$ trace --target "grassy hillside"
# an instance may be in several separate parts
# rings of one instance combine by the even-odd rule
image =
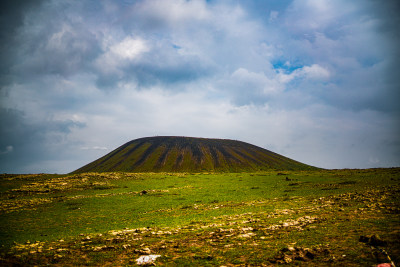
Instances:
[[[301,170],[314,169],[312,167],[290,159],[262,148],[243,142],[224,139],[214,139],[183,137],[148,137],[134,140],[125,144],[99,159],[75,171],[74,173],[91,172],[111,172],[115,171],[132,172],[205,172],[209,171],[226,172],[255,171],[276,169],[283,170]]]
[[[400,264],[400,169],[373,169],[363,170],[270,171],[249,173],[127,173],[123,172],[107,173],[87,173],[68,175],[0,175],[0,266],[58,265],[63,266],[98,265],[126,266],[135,264],[135,259],[149,253],[162,256],[156,260],[157,266],[260,266],[280,264],[311,266],[331,265],[336,266],[372,266],[380,262],[388,262],[387,254],[396,264]]]

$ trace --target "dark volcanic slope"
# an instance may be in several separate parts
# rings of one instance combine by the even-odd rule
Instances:
[[[114,171],[131,172],[201,172],[208,171],[229,172],[252,171],[277,169],[282,170],[299,170],[312,169],[313,167],[290,159],[267,150],[244,142],[224,139],[215,139],[184,137],[148,137],[134,140],[127,143],[118,148],[101,158],[78,169],[73,173],[90,172],[110,172]]]

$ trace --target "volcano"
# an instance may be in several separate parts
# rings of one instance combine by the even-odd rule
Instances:
[[[217,139],[188,137],[166,136],[158,136],[154,137],[146,137],[133,140],[123,145],[104,156],[80,168],[72,173],[95,172],[235,172],[254,171],[277,170],[308,170],[317,168],[299,162],[254,145],[240,141],[225,139]]]

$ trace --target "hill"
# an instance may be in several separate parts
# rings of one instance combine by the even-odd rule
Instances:
[[[315,168],[288,158],[257,146],[247,143],[235,140],[165,136],[158,136],[156,137],[146,137],[130,141],[104,156],[78,169],[73,173],[92,172],[112,172],[116,171],[127,172],[226,172],[256,171],[276,169],[277,170],[307,170]]]

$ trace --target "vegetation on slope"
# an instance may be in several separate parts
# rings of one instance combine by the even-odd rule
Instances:
[[[205,172],[209,171],[224,172],[259,171],[275,169],[284,170],[302,170],[313,169],[313,167],[307,165],[293,160],[259,147],[244,142],[224,139],[215,139],[184,137],[148,137],[134,140],[127,143],[118,148],[101,158],[75,171],[74,173],[91,172],[112,172],[116,171],[131,172]]]

